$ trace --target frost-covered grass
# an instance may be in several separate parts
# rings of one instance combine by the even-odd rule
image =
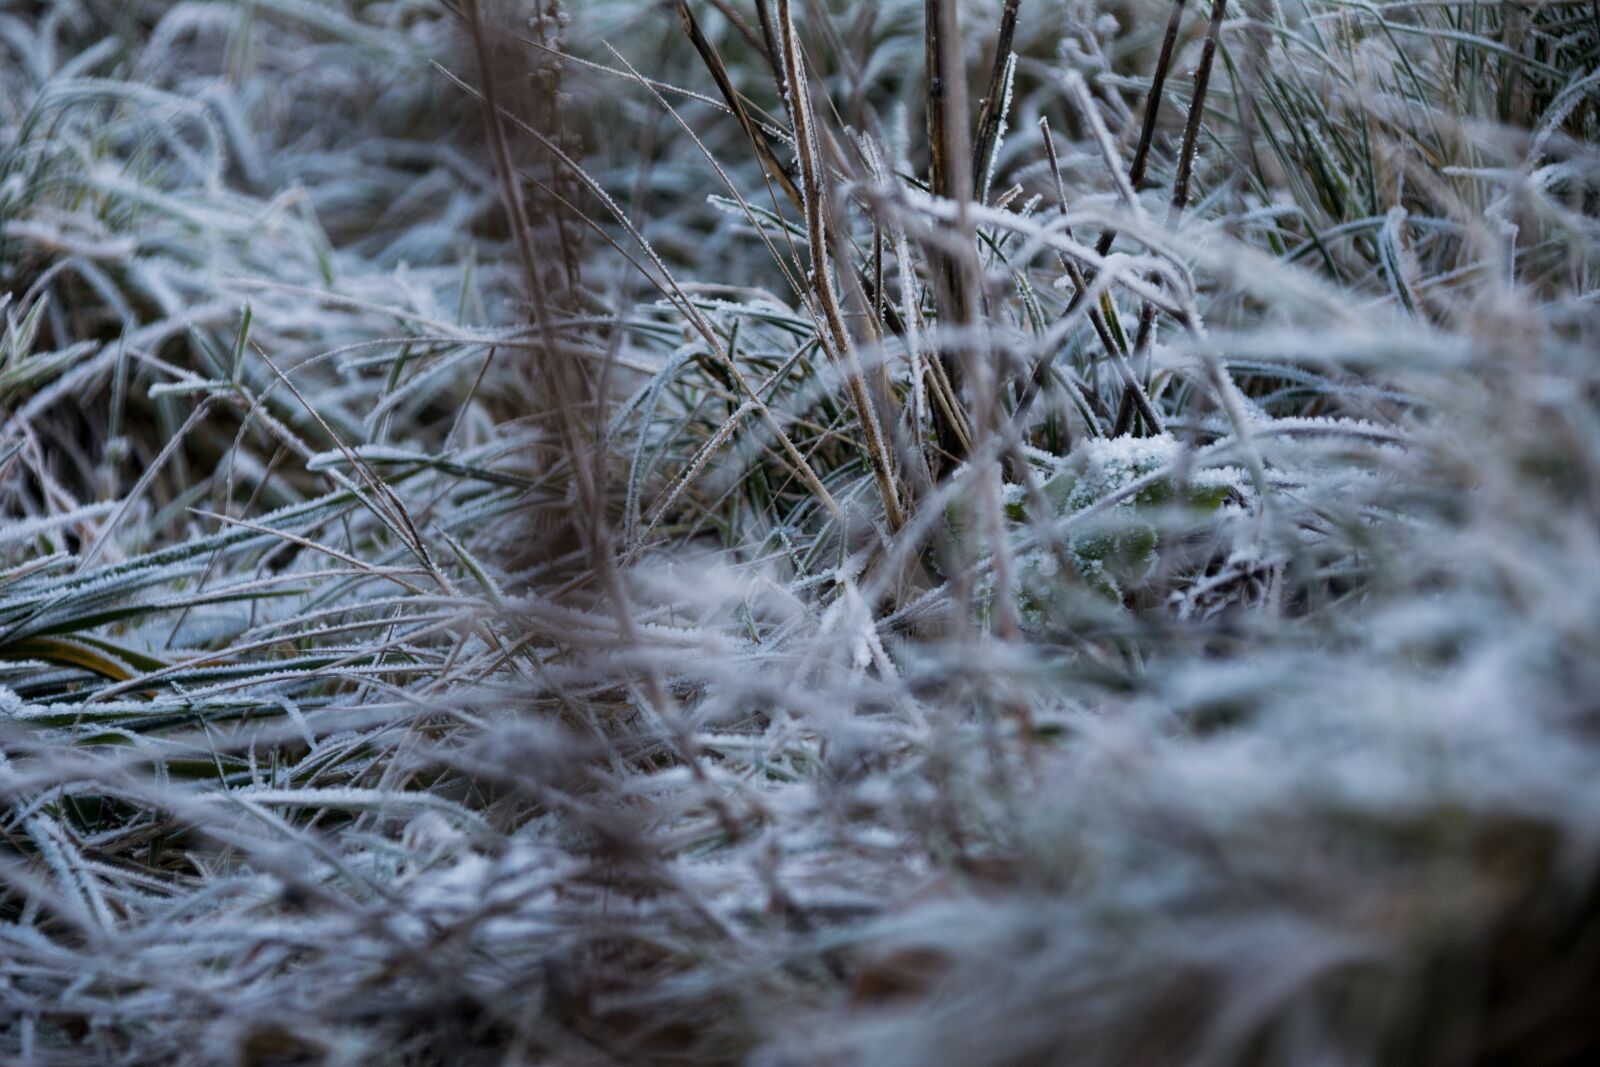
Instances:
[[[1600,1048],[1600,126],[1600,19],[1589,1],[1179,4],[1164,0],[590,3],[405,0],[51,0],[0,7],[0,1062],[24,1064],[951,1064],[1565,1064]]]

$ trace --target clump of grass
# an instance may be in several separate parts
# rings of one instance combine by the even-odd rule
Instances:
[[[61,0],[0,18],[0,832],[0,1058],[27,1064],[851,1063],[1581,1063],[1596,1046],[1595,677],[1600,453],[1595,441],[1597,41],[1585,5],[932,3],[487,4],[204,5]]]

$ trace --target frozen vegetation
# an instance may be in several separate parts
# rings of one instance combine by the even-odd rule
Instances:
[[[882,0],[586,0],[0,0],[0,1063],[23,1065],[710,1065],[880,1067],[1584,1064],[1600,1056],[1600,12],[1590,0]]]

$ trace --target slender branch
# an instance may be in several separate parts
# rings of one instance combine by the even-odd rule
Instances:
[[[1006,81],[1021,0],[1006,0],[997,36],[995,54],[990,76],[978,121],[973,153],[972,172],[975,183],[981,184],[989,171],[998,140],[1006,87]]]
[[[900,528],[904,522],[889,456],[874,405],[865,387],[863,376],[833,284],[827,237],[826,178],[821,164],[804,65],[799,48],[789,0],[777,0],[777,17],[790,113],[797,149],[811,263],[812,283],[825,329],[826,351],[846,364],[848,391],[862,425],[866,449],[891,530]]]
[[[705,37],[686,0],[679,0],[678,9],[689,38],[711,75],[726,103],[745,132],[767,174],[775,181],[798,210],[803,210],[801,195],[793,180],[776,156],[764,132],[750,115],[735,87],[719,54]]]
[[[958,88],[960,51],[950,39],[956,28],[951,0],[925,0],[926,123],[930,158],[929,178],[932,195],[964,205],[971,196],[971,173],[957,140],[965,141],[964,116],[958,114],[951,94]],[[960,462],[971,452],[972,440],[960,402],[963,380],[962,353],[940,344],[937,358],[949,395],[949,407],[937,403],[930,408],[940,449]],[[972,320],[964,274],[955,256],[936,251],[932,258],[936,281],[935,292],[940,326],[954,326],[958,332]]]

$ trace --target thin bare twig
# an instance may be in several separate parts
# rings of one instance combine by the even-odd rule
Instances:
[[[812,284],[826,329],[827,350],[846,365],[848,391],[862,425],[866,449],[891,530],[900,528],[904,521],[890,459],[876,411],[865,387],[862,371],[834,289],[827,238],[826,194],[822,185],[826,178],[820,163],[806,77],[788,0],[778,0],[777,15],[788,100],[800,167],[811,262]]]
[[[997,34],[994,59],[978,122],[974,145],[972,168],[975,183],[983,184],[992,164],[991,157],[996,150],[1005,101],[1007,73],[1011,65],[1012,48],[1021,0],[1006,0]]]

